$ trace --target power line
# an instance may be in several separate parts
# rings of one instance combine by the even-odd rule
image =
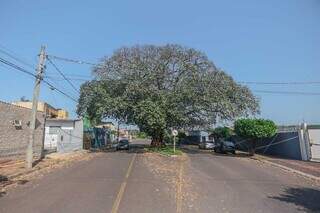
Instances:
[[[33,69],[35,69],[35,66],[23,60],[16,56],[13,55],[17,55],[12,51],[0,44],[0,47],[3,49],[0,49],[0,53],[1,52],[11,58]]]
[[[80,81],[84,82],[85,81],[89,81],[93,79],[76,78],[72,78],[68,77],[69,80],[74,81]],[[58,78],[54,76],[50,75],[46,75],[45,77],[50,79],[59,81],[63,81],[66,80],[62,78]]]
[[[48,56],[47,58],[49,62],[62,77],[70,84],[73,89],[79,93],[81,92],[74,86],[74,85],[63,73],[51,60]]]
[[[78,103],[78,101],[74,98],[67,94],[61,90],[57,88],[47,81],[45,80],[42,81],[47,84],[49,86],[50,86],[51,89],[53,89],[58,92],[62,94],[72,100],[76,103]]]
[[[280,94],[295,95],[307,95],[316,96],[320,96],[320,93],[311,92],[307,92],[293,91],[276,91],[260,90],[253,90],[253,92],[261,93],[276,94]]]
[[[52,55],[48,55],[49,58],[60,60],[70,62],[79,64],[83,64],[95,66],[100,66],[97,64],[85,61],[73,59],[66,58]]]
[[[305,85],[309,84],[316,85],[320,84],[320,81],[312,81],[296,82],[263,82],[247,81],[238,81],[238,83],[247,84],[265,85]]]
[[[5,64],[19,71],[34,77],[34,78],[38,78],[38,76],[27,70],[15,64],[4,59],[0,57],[0,62]],[[52,89],[60,93],[77,103],[79,102],[74,98],[67,94],[61,90],[57,88],[49,82],[43,79],[42,81],[50,87],[50,89]]]
[[[22,68],[19,66],[13,63],[11,63],[11,62],[4,59],[0,57],[0,62],[1,62],[9,66],[10,66],[19,71],[25,73],[34,77],[37,78],[37,76],[31,72]]]
[[[65,74],[65,76],[67,76],[69,78],[74,78],[72,77],[79,78],[84,78],[89,79],[93,77],[89,75],[72,74]],[[60,75],[54,74],[50,75],[53,77],[59,76]]]

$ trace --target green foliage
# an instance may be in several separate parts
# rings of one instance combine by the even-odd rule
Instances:
[[[217,139],[223,139],[223,138],[225,139],[230,138],[232,134],[232,130],[230,128],[226,127],[218,127],[214,129],[212,133],[214,134],[214,138]]]
[[[185,132],[179,131],[178,134],[177,138],[178,137],[180,139],[186,138],[187,136]]]
[[[163,155],[169,156],[174,155],[181,155],[182,153],[182,151],[178,148],[177,147],[174,154],[173,146],[166,146],[164,147],[160,147],[162,148],[153,147],[147,148],[144,150],[151,152],[155,152],[159,153]]]
[[[100,66],[93,68],[97,80],[87,82],[81,86],[81,93],[77,111],[78,115],[87,115],[91,121],[97,122],[103,118],[112,118],[128,124],[137,124],[141,130],[151,136],[153,140],[162,142],[166,132],[173,128],[184,128],[206,126],[213,124],[217,119],[232,120],[237,117],[258,113],[259,109],[258,101],[247,87],[238,84],[228,75],[224,71],[217,69],[204,53],[191,48],[187,48],[177,45],[169,45],[161,46],[146,45],[117,49],[112,56],[102,60]]]
[[[143,139],[147,138],[147,134],[144,132],[140,132],[142,131],[138,132],[137,131],[136,137],[142,139]]]
[[[236,134],[241,137],[252,139],[259,139],[271,137],[275,135],[277,130],[277,128],[274,122],[270,120],[262,119],[240,119],[235,122],[234,126]]]

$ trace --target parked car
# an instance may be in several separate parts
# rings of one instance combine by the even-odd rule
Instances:
[[[214,148],[214,152],[225,153],[229,152],[233,154],[235,154],[235,144],[233,142],[229,141],[225,141],[221,140],[223,141],[217,141]]]
[[[116,150],[129,150],[130,145],[129,147],[129,141],[126,139],[122,139],[118,142],[120,143],[117,143],[116,148]]]
[[[200,142],[198,146],[199,146],[199,149],[214,149],[215,145],[214,141],[203,141],[205,142]]]

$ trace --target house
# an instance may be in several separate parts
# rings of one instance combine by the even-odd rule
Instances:
[[[30,126],[31,109],[23,107],[0,101],[0,158],[13,158],[11,159],[25,158],[26,148],[29,141],[30,131],[29,124]],[[42,112],[37,112],[36,119],[36,126],[34,140],[33,148],[35,156],[40,156],[42,152],[44,134],[45,114]]]
[[[70,119],[63,119],[47,118],[45,125],[45,131],[44,150],[55,150],[61,153],[74,151],[83,149],[83,119],[77,119],[74,120]]]
[[[37,110],[44,113],[45,114],[47,118],[51,118],[66,119],[68,118],[68,112],[65,110],[61,109],[57,109],[53,107],[47,103],[43,102],[38,102],[38,105]],[[17,102],[12,102],[12,104],[18,106],[30,109],[32,108],[32,102],[30,101],[15,101]]]
[[[193,130],[188,132],[186,137],[183,141],[183,143],[188,144],[192,144],[196,145],[200,143],[201,142],[209,141],[209,133],[205,131],[199,130]]]

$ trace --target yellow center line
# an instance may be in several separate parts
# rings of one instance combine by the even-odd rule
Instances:
[[[135,153],[131,160],[131,161],[127,170],[125,178],[123,182],[120,187],[120,189],[117,195],[116,199],[113,204],[113,206],[111,212],[112,213],[117,213],[124,193],[127,182],[127,180],[131,172],[135,158],[136,158],[136,153]]]

